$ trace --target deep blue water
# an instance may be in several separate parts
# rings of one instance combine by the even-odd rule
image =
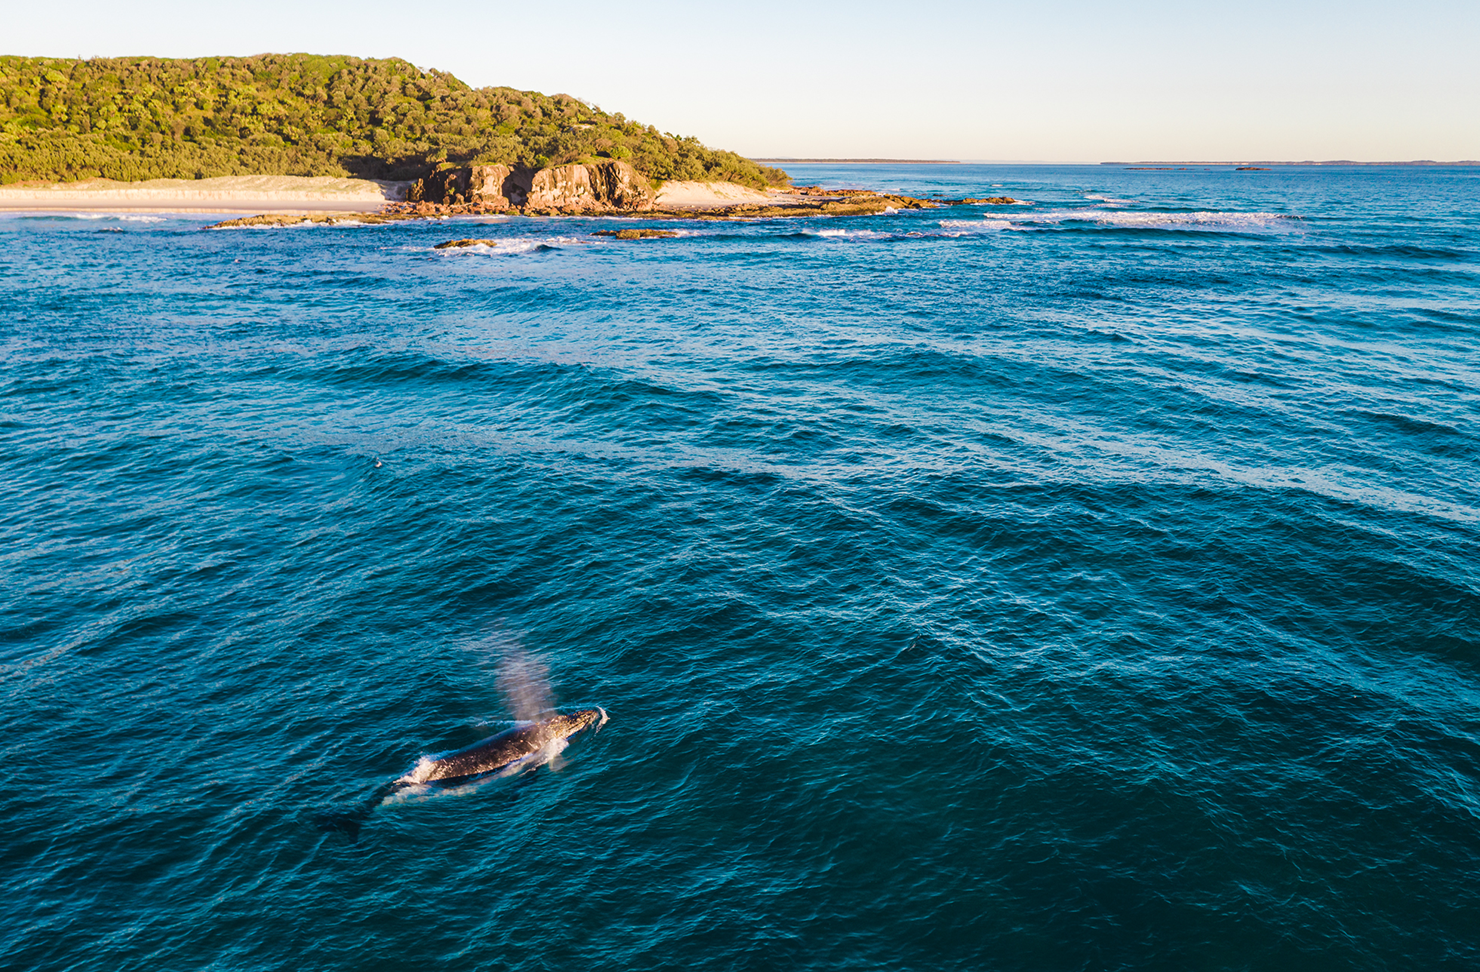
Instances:
[[[617,242],[588,235],[611,220],[499,220],[205,232],[206,217],[0,217],[0,965],[31,970],[631,969],[636,970],[1470,970],[1480,961],[1480,169],[1374,169],[1142,172],[1103,167],[793,167],[798,180],[1028,200],[863,218],[679,224],[681,239]],[[372,809],[357,841],[315,824],[418,761],[493,733],[512,716],[496,683],[500,659],[519,649],[546,666],[559,704],[605,706],[612,722],[523,776]],[[497,237],[500,248],[448,254],[431,246],[458,236]]]

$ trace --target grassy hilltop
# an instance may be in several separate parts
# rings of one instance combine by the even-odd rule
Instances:
[[[291,54],[239,58],[123,58],[80,60],[0,56],[0,183],[33,180],[64,182],[100,177],[124,181],[259,174],[413,179],[443,164],[501,163],[535,168],[596,157],[624,159],[649,178],[736,182],[757,187],[785,183],[786,174],[731,153],[707,148],[692,137],[679,137],[599,110],[567,95],[546,95],[499,87],[473,89],[446,72],[420,69],[403,60]]]

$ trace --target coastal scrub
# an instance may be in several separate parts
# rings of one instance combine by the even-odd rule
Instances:
[[[122,181],[243,175],[351,176],[378,179],[414,179],[445,167],[485,164],[534,169],[592,159],[624,159],[649,180],[729,181],[757,188],[787,183],[786,173],[603,110],[566,94],[548,95],[502,87],[472,88],[447,72],[420,69],[404,60],[266,53],[244,58],[99,58],[84,60],[0,56],[0,181],[70,182],[99,177]]]

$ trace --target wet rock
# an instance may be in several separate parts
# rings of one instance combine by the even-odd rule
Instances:
[[[273,213],[231,219],[207,226],[206,229],[222,229],[270,226],[289,226],[305,224],[350,225],[373,224],[390,222],[395,218],[382,213],[353,213],[307,214]]]
[[[678,232],[646,228],[630,228],[618,230],[602,230],[594,232],[592,236],[609,236],[619,240],[628,240],[650,238],[671,238],[679,236]]]
[[[499,246],[499,241],[495,240],[448,240],[447,243],[439,243],[431,249],[438,250],[456,250],[462,247],[494,247]]]

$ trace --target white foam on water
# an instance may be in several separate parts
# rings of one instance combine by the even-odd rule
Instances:
[[[449,257],[482,254],[492,254],[501,249],[508,253],[512,247],[507,246],[503,241],[499,241],[498,246],[492,247],[482,244],[445,248],[432,248],[433,252],[440,256]],[[516,243],[525,241],[512,241]]]
[[[953,229],[959,232],[947,234],[956,237],[966,235],[970,232],[980,233],[987,232],[993,232],[1015,228],[1012,223],[1003,218],[995,218],[988,220],[941,220],[938,225],[945,229]]]
[[[442,257],[475,256],[507,256],[530,253],[543,249],[562,248],[569,246],[586,246],[597,245],[592,241],[579,237],[567,236],[557,236],[541,239],[498,239],[495,247],[481,244],[470,246],[439,249],[432,248],[432,252]]]
[[[825,238],[855,238],[859,239],[876,238],[886,235],[878,231],[863,229],[848,229],[834,228],[818,229],[804,228],[803,232]]]
[[[12,215],[24,218],[34,218],[38,216],[53,219],[69,219],[83,221],[95,221],[104,220],[130,222],[155,223],[166,221],[172,217],[165,215],[96,212],[26,212],[22,211]]]
[[[1149,228],[1251,231],[1293,231],[1300,227],[1302,217],[1287,214],[1263,212],[1244,213],[1219,211],[1171,212],[1133,212],[1100,208],[1043,210],[1027,213],[999,214],[985,213],[980,223],[964,220],[942,221],[941,225],[962,228],[1000,223],[1015,228],[1038,224],[1089,223],[1120,228]]]
[[[418,761],[412,769],[394,782],[400,783],[419,784],[428,781],[436,761],[435,757],[424,755]]]

